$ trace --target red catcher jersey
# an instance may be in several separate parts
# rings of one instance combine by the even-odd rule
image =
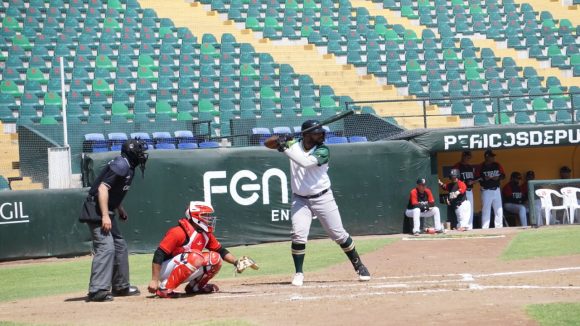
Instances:
[[[207,233],[201,230],[199,232],[195,230],[187,220],[188,219],[181,219],[178,226],[173,227],[169,229],[160,243],[159,247],[165,252],[174,256],[186,252],[198,251],[201,252],[206,248],[211,251],[218,251],[222,246],[213,233]]]

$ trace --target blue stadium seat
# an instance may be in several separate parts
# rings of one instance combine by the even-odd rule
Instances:
[[[330,137],[326,139],[325,143],[330,144],[335,144],[348,143],[348,139],[346,137],[342,137],[337,136],[333,137]]]
[[[349,142],[353,143],[362,142],[368,142],[367,137],[363,136],[353,136],[349,137]]]
[[[220,146],[218,142],[212,141],[205,141],[207,142],[203,142],[199,143],[199,148],[219,148]]]

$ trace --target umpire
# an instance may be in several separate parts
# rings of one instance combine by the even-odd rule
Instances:
[[[129,217],[121,204],[132,182],[136,167],[139,166],[143,176],[148,155],[145,151],[147,147],[146,143],[140,140],[128,140],[122,145],[121,155],[110,161],[101,172],[94,182],[84,203],[79,221],[88,223],[92,237],[94,254],[92,263],[88,297],[88,301],[100,302],[113,300],[113,296],[131,296],[140,294],[139,288],[129,285],[129,269],[127,244],[120,232],[115,215],[115,211],[123,222]]]

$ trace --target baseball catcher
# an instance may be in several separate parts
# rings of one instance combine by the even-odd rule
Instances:
[[[186,282],[185,290],[186,294],[203,294],[220,291],[217,285],[208,283],[219,271],[223,260],[233,265],[235,273],[242,273],[246,268],[259,269],[254,260],[245,256],[238,259],[219,243],[213,233],[216,221],[213,207],[209,203],[198,201],[191,201],[185,213],[186,217],[179,219],[178,225],[168,230],[154,254],[152,264],[152,277],[147,290],[162,298],[174,298],[179,295],[174,289]]]

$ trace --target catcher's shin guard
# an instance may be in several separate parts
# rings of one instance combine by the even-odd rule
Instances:
[[[190,282],[186,287],[186,292],[191,292],[193,293],[201,291],[205,286],[212,278],[216,276],[221,268],[222,263],[222,259],[220,255],[216,252],[211,251],[202,253],[204,258],[203,265],[203,274]]]
[[[187,255],[181,265],[179,265],[173,269],[167,280],[167,282],[164,287],[169,290],[172,290],[176,288],[186,280],[198,269],[203,266],[204,262],[204,257],[202,253],[198,252],[192,252],[185,255]]]

